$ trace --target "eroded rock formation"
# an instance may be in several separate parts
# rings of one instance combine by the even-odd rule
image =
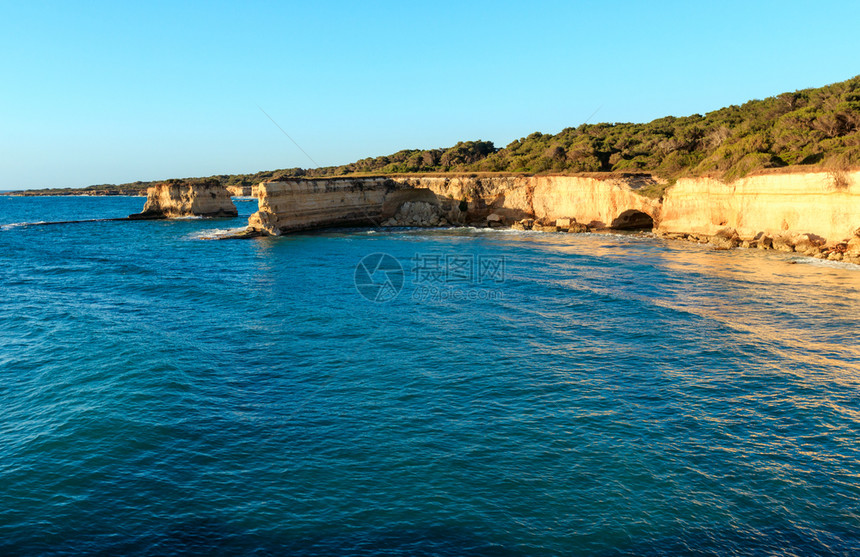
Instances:
[[[178,181],[164,183],[148,188],[146,202],[142,212],[138,214],[130,215],[130,219],[158,219],[194,216],[213,217],[234,217],[239,214],[231,199],[230,192],[216,181],[197,183],[190,183]]]
[[[410,202],[422,202],[438,206],[441,202],[432,192],[424,188],[415,188],[388,178],[362,178],[357,179],[294,180],[279,182],[263,182],[257,189],[259,210],[249,218],[249,228],[263,234],[275,235],[298,231],[332,227],[355,226],[381,226],[383,222],[395,216],[404,204]]]
[[[550,176],[527,177],[507,176],[485,177],[454,177],[416,176],[401,178],[345,178],[261,183],[257,188],[260,210],[249,219],[250,228],[266,234],[281,234],[293,231],[336,226],[381,225],[435,226],[441,223],[487,225],[492,214],[494,224],[506,226],[529,218],[547,222],[565,218],[592,228],[651,228],[659,218],[660,202],[638,195],[634,190],[642,185],[642,177],[602,179],[582,177]],[[404,214],[405,203],[411,203],[406,213],[419,211],[425,216]]]
[[[524,230],[582,232],[605,229],[653,229],[664,237],[711,244],[717,249],[748,247],[795,252],[822,258],[860,262],[860,234],[854,234],[860,224],[860,172],[815,172],[753,176],[729,184],[707,178],[681,179],[659,200],[640,195],[636,190],[657,183],[653,177],[638,175],[605,178],[574,176],[464,176],[460,177],[424,176],[369,178],[304,179],[285,182],[264,182],[254,188],[259,198],[259,211],[250,217],[248,235],[281,234],[293,231],[338,226],[432,226],[459,224],[495,227],[508,226]]]
[[[231,196],[242,197],[249,197],[253,195],[253,187],[249,185],[247,186],[240,186],[225,186]]]

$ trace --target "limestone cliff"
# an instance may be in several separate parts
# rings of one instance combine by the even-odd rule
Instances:
[[[412,201],[424,201],[438,205],[436,197],[427,189],[410,187],[405,184],[386,178],[362,178],[356,179],[296,180],[277,182],[263,182],[257,189],[259,210],[249,218],[249,227],[261,233],[275,235],[298,231],[330,227],[355,226],[380,226],[383,221],[394,216],[404,203]]]
[[[838,173],[814,172],[807,173],[760,175],[745,178],[729,184],[706,178],[681,179],[665,194],[659,228],[667,232],[699,233],[713,235],[725,228],[735,229],[741,237],[752,237],[759,233],[771,234],[814,234],[832,242],[851,237],[860,224],[860,172]]]
[[[147,189],[147,199],[142,212],[138,214],[130,215],[131,219],[156,219],[194,216],[217,217],[234,217],[239,214],[230,197],[230,193],[221,185],[204,184],[165,183],[151,187]]]
[[[259,211],[250,217],[248,234],[280,234],[301,230],[339,226],[437,226],[451,223],[487,226],[515,226],[520,229],[582,231],[598,229],[653,229],[665,236],[712,243],[726,249],[742,245],[797,252],[840,260],[860,255],[855,233],[860,225],[860,172],[836,173],[832,172],[755,175],[730,184],[707,178],[682,179],[667,191],[662,202],[636,193],[640,188],[657,183],[655,178],[645,175],[595,177],[575,176],[423,176],[315,179],[301,179],[283,182],[264,182],[254,188],[259,200]]]
[[[249,197],[253,195],[253,186],[225,186],[231,196],[242,197]]]
[[[549,177],[536,179],[533,200],[535,218],[546,221],[553,221],[564,218],[570,218],[594,228],[632,229],[641,228],[651,229],[660,216],[660,201],[639,195],[634,191],[640,187],[653,183],[653,179],[647,179],[640,176],[632,176],[621,178],[603,179],[572,177]]]
[[[596,228],[650,228],[659,217],[660,202],[636,194],[635,189],[653,181],[639,176],[605,179],[563,176],[520,177],[516,176],[467,177],[410,176],[393,178],[343,178],[261,183],[257,188],[260,210],[249,219],[249,226],[260,233],[275,234],[323,227],[414,223],[397,221],[398,212],[406,202],[422,202],[434,207],[438,214],[427,216],[427,223],[440,222],[485,224],[488,216],[494,215],[508,225],[522,219],[536,219],[549,222],[559,219],[569,219]]]

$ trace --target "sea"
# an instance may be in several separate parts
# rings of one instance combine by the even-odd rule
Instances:
[[[145,199],[132,197],[0,197],[0,555],[571,555],[860,555],[860,266],[758,250],[713,251],[708,246],[660,239],[649,233],[574,234],[482,229],[344,229],[251,240],[218,239],[245,224],[257,201],[238,198],[239,218],[33,224],[122,217],[141,210]]]

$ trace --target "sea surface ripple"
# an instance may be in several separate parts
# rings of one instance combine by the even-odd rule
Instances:
[[[26,225],[33,222],[119,217],[141,210],[142,198],[0,198],[0,554],[479,555],[852,555],[860,552],[860,268],[758,250],[719,251],[644,235],[575,235],[473,230],[345,230],[245,241],[206,241],[216,231],[241,226],[256,202],[239,200],[240,219]],[[405,281],[397,297],[383,304],[366,300],[355,287],[356,265],[371,253],[389,254],[402,264]],[[504,263],[492,277],[432,282],[418,267],[445,259]]]

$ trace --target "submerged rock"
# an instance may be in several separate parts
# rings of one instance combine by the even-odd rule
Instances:
[[[250,239],[268,236],[264,231],[254,229],[250,227],[246,227],[246,228],[239,231],[219,236],[216,238],[222,240],[241,239]]]
[[[686,240],[688,235],[684,233],[669,233],[658,231],[657,234],[661,237],[670,240]]]

